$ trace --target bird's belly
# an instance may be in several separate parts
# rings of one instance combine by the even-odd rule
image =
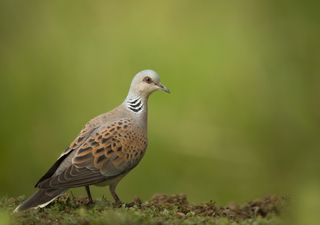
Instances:
[[[115,177],[111,179],[107,179],[104,181],[100,183],[95,184],[95,186],[106,186],[114,184],[117,184],[129,171],[125,173]]]
[[[106,181],[99,183],[95,184],[95,186],[104,187],[102,186],[107,186],[111,184],[110,180],[106,180]]]

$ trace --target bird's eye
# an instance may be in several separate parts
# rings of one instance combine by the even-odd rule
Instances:
[[[144,77],[143,81],[150,84],[151,82],[152,84],[152,79],[150,77],[146,76],[147,77]]]

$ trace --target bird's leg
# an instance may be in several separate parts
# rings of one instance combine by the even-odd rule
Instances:
[[[88,205],[93,204],[94,203],[91,195],[90,188],[89,186],[85,186],[86,191],[88,196]]]
[[[119,197],[116,193],[115,191],[116,187],[116,184],[111,184],[109,187],[110,192],[115,201],[114,205],[115,207],[119,207],[123,204],[122,203]]]

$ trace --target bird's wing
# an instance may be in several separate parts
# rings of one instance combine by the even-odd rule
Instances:
[[[97,129],[99,129],[100,126],[98,124],[94,126],[89,123],[80,131],[80,133],[69,146],[60,156],[59,158],[63,157],[64,155],[68,154],[72,151],[80,147]]]
[[[134,130],[130,120],[119,120],[106,127],[104,127],[93,133],[86,140],[76,151],[69,166],[59,173],[39,183],[38,188],[71,188],[99,183],[125,173],[132,169],[139,162],[143,155],[146,147],[146,139],[144,133],[140,130],[136,128]]]
[[[80,133],[77,137],[69,146],[59,157],[57,160],[50,168],[38,181],[35,186],[36,187],[38,187],[38,184],[45,180],[49,178],[56,173],[57,170],[65,160],[72,152],[78,148],[89,138],[92,133],[96,131],[99,127],[100,126],[90,126],[90,124],[88,124],[82,129]]]

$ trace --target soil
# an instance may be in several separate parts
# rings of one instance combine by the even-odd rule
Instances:
[[[230,224],[235,225],[241,224],[270,225],[276,225],[280,224],[279,216],[287,204],[287,198],[275,196],[270,196],[248,202],[243,204],[231,203],[225,206],[220,206],[214,202],[210,201],[205,203],[193,203],[189,202],[185,194],[168,195],[164,194],[157,194],[147,201],[143,201],[137,197],[131,202],[116,207],[109,201],[105,199],[98,200],[92,205],[87,204],[88,200],[84,197],[75,197],[69,194],[65,194],[57,199],[54,203],[43,209],[31,210],[19,213],[12,213],[12,210],[24,199],[23,197],[13,198],[3,198],[0,200],[0,224],[3,219],[1,213],[8,222],[7,224],[21,225],[22,224],[46,224],[50,225],[71,224],[81,225],[124,224],[130,224],[134,225],[141,224],[155,224],[159,225],[176,224],[205,224],[226,225]]]

